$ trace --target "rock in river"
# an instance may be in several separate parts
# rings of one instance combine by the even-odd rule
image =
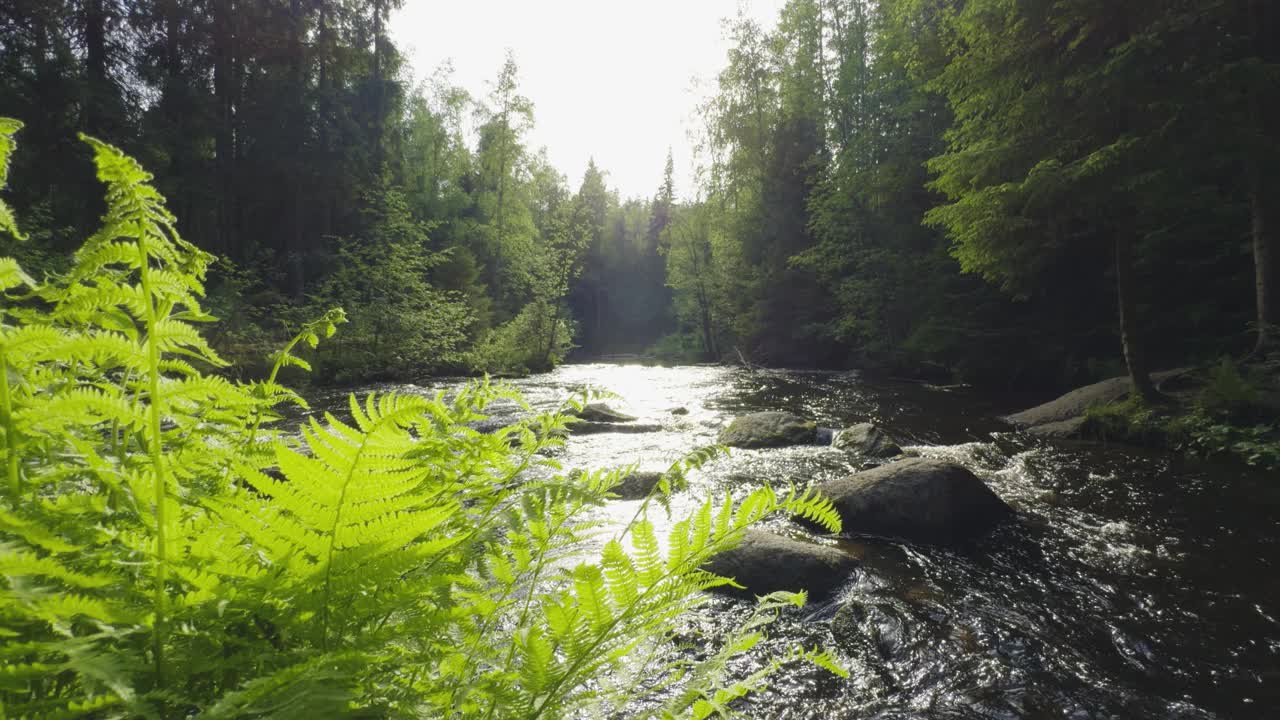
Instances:
[[[815,443],[817,435],[817,428],[815,423],[786,412],[767,411],[750,414],[736,418],[719,435],[719,443],[740,448],[762,448]]]
[[[872,458],[888,458],[902,454],[902,449],[887,433],[870,423],[861,423],[840,431],[833,439],[832,446],[838,449],[852,451]]]
[[[649,495],[664,473],[653,471],[644,471],[642,472],[635,472],[623,477],[619,485],[611,491],[620,498],[627,500],[641,499]]]
[[[576,421],[569,425],[570,433],[576,435],[584,435],[604,433],[612,433],[635,434],[662,431],[663,425],[647,423],[601,422]]]
[[[1085,423],[1085,415],[1090,408],[1117,402],[1128,396],[1133,385],[1127,375],[1106,380],[1082,387],[1036,407],[1008,416],[1006,420],[1030,433],[1047,437],[1073,437],[1078,435]],[[1151,378],[1160,388],[1166,381],[1172,381],[1189,372],[1186,368],[1152,373]]]
[[[857,561],[851,556],[835,548],[814,542],[795,539],[750,528],[739,546],[715,557],[705,566],[706,570],[730,578],[747,588],[744,592],[731,588],[721,588],[727,591],[740,592],[750,596],[764,595],[777,591],[808,591],[812,599],[828,595],[842,584],[857,565]]]
[[[841,516],[844,532],[882,536],[910,541],[943,544],[958,543],[981,535],[1003,520],[1012,517],[1013,511],[977,477],[960,465],[934,459],[910,458],[819,484],[817,490],[832,500]]]
[[[619,412],[604,403],[591,403],[584,406],[581,411],[575,413],[582,421],[604,423],[621,423],[635,421],[636,417]]]

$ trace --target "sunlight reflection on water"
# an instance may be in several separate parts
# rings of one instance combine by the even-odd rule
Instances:
[[[1011,720],[1018,718],[1178,718],[1186,720],[1280,717],[1280,631],[1269,608],[1280,595],[1280,502],[1276,483],[1256,481],[1235,470],[1178,461],[1167,455],[1041,442],[1009,431],[995,416],[1007,411],[972,393],[861,378],[854,373],[593,364],[564,366],[551,373],[512,381],[537,411],[551,410],[570,395],[591,387],[616,394],[606,403],[662,430],[635,434],[573,435],[557,458],[568,468],[635,467],[661,471],[694,448],[714,443],[719,430],[735,416],[759,410],[784,410],[805,415],[827,428],[872,420],[900,439],[910,452],[963,464],[1018,510],[1019,524],[1000,531],[971,553],[859,538],[838,541],[862,563],[834,600],[785,616],[761,649],[781,652],[798,644],[832,643],[827,622],[842,602],[860,606],[871,641],[839,648],[854,677],[846,682],[801,666],[783,673],[772,691],[743,707],[754,718],[973,718]],[[711,494],[741,496],[763,483],[804,485],[854,472],[866,463],[862,458],[817,445],[733,452],[690,476],[690,491],[673,499],[677,518]],[[718,598],[687,622],[687,639],[695,646],[712,643],[748,611],[744,603]],[[417,386],[379,386],[371,389],[433,393],[461,382],[444,380]],[[626,522],[640,501],[615,501],[603,510],[609,519]],[[515,408],[496,408],[497,421],[516,420]],[[317,399],[317,406],[342,406],[337,393]],[[744,673],[760,666],[758,654],[742,663]],[[667,525],[660,510],[651,515],[660,531]],[[802,533],[782,520],[774,528]]]

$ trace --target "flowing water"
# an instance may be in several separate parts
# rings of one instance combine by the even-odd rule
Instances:
[[[568,468],[637,464],[643,470],[663,470],[693,447],[714,443],[717,431],[736,415],[759,410],[788,410],[835,428],[870,419],[919,453],[965,464],[1018,512],[1019,521],[963,552],[862,538],[841,540],[839,545],[862,560],[836,596],[790,615],[772,630],[771,649],[819,643],[835,647],[853,675],[848,681],[805,666],[782,672],[769,691],[745,706],[752,718],[1066,718],[1072,720],[1147,718],[1280,718],[1280,479],[1158,452],[1042,441],[1012,432],[996,417],[1020,408],[995,404],[965,390],[866,379],[855,373],[777,371],[714,367],[666,367],[573,365],[514,382],[536,409],[549,409],[586,386],[617,393],[611,404],[663,429],[646,433],[573,436],[560,458]],[[748,490],[761,482],[801,484],[841,476],[863,467],[859,458],[827,447],[809,446],[757,451],[737,450],[692,477],[689,498]],[[714,638],[749,610],[741,601],[718,599],[689,623],[687,639]],[[864,634],[838,643],[830,635],[829,620],[845,602],[859,605]],[[368,389],[426,392],[448,385],[380,386]],[[609,511],[629,519],[636,503],[618,501]]]

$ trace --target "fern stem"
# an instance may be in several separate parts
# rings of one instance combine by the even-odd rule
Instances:
[[[539,549],[538,561],[527,584],[529,590],[526,594],[521,612],[515,627],[520,628],[527,628],[528,615],[534,599],[542,571],[545,565],[551,539],[555,537],[557,532],[582,508],[580,503],[574,512],[566,513],[564,518],[547,533],[547,539]],[[517,649],[517,644],[512,642],[501,666],[510,667]],[[484,720],[490,720],[497,708],[498,700],[496,695],[491,701]],[[503,596],[503,601],[516,589],[514,583]],[[486,628],[477,635],[476,642],[485,635]]]
[[[325,573],[321,630],[321,649],[327,652],[330,615],[331,587],[333,561],[336,548],[336,535],[341,523],[341,519],[347,493],[371,434],[375,430],[363,433],[361,443],[349,467],[343,482],[335,511],[335,515],[329,538],[329,543],[325,568]]]
[[[167,619],[167,594],[166,590],[168,565],[167,560],[167,483],[161,439],[162,397],[160,390],[160,351],[156,334],[158,319],[154,296],[151,291],[146,235],[145,231],[138,235],[138,246],[140,257],[140,281],[146,302],[149,414],[149,428],[148,449],[153,472],[154,513],[156,525],[156,560],[154,594],[155,628],[153,634],[153,650],[157,687],[164,688],[164,644]]]
[[[283,366],[286,359],[293,349],[306,335],[305,331],[292,338],[278,355],[274,363],[271,371],[263,387],[269,388],[275,385],[279,373]],[[256,442],[258,432],[262,419],[262,404],[257,404],[254,409],[254,415],[247,434],[245,445],[246,450],[251,449]]]
[[[6,457],[6,469],[9,488],[15,502],[21,492],[21,479],[19,473],[18,451],[16,434],[12,416],[11,391],[8,376],[8,366],[6,353],[0,350],[0,419],[3,423],[5,435]]]

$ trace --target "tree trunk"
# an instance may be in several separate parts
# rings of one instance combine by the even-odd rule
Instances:
[[[217,201],[217,227],[216,232],[218,248],[223,252],[238,260],[234,229],[234,154],[234,60],[233,37],[234,8],[231,0],[213,0],[214,28],[214,90],[216,105],[215,149]]]
[[[374,173],[380,173],[384,159],[383,136],[386,119],[384,76],[384,30],[383,26],[384,4],[382,0],[376,0],[372,3],[374,28],[373,69],[374,93],[374,120],[373,135]]]
[[[707,359],[713,361],[717,359],[718,354],[716,350],[709,306],[709,300],[705,297],[705,293],[699,292],[699,299],[704,348]]]
[[[1252,220],[1252,240],[1254,260],[1257,315],[1257,342],[1255,352],[1264,356],[1276,346],[1280,320],[1275,289],[1277,257],[1275,246],[1275,227],[1268,216],[1270,211],[1262,186],[1262,182],[1258,180],[1251,198]]]
[[[107,134],[105,130],[104,106],[108,90],[106,47],[106,15],[102,0],[87,0],[85,12],[85,39],[86,47],[85,64],[88,83],[84,117],[84,128],[87,133],[100,137]]]
[[[331,75],[329,64],[331,54],[332,39],[328,16],[329,0],[319,0],[318,5],[317,29],[318,93],[318,115],[317,119],[320,156],[324,169],[321,173],[319,197],[321,206],[319,212],[319,235],[323,238],[332,234],[334,201],[330,181],[323,179],[323,175],[332,165],[332,150],[330,136],[330,128],[334,121],[331,104],[332,90]]]
[[[559,323],[559,315],[558,308],[553,307],[553,312],[550,326],[550,330],[543,360],[543,369],[550,369],[552,366],[552,357],[555,346],[555,341]]]
[[[1122,347],[1134,392],[1145,401],[1152,402],[1158,398],[1158,394],[1151,380],[1140,332],[1140,324],[1137,317],[1132,255],[1132,238],[1127,231],[1122,230],[1116,237],[1115,262],[1119,315]]]
[[[1268,161],[1266,152],[1276,144],[1277,102],[1271,89],[1262,84],[1250,93],[1253,120],[1261,143],[1260,152],[1250,154],[1252,163],[1251,212],[1251,232],[1254,259],[1257,321],[1257,341],[1255,353],[1264,356],[1279,344],[1280,302],[1274,284],[1280,280],[1280,259],[1277,255],[1274,206],[1275,194],[1274,156]],[[1280,15],[1273,3],[1253,0],[1249,6],[1254,55],[1265,64],[1274,66],[1280,59]]]
[[[289,166],[293,210],[291,224],[288,232],[286,253],[290,269],[290,290],[295,299],[302,300],[305,294],[304,199],[306,121],[306,61],[303,41],[306,30],[306,20],[302,0],[291,0],[290,11],[292,25],[289,44],[291,94],[289,116],[291,155]]]

